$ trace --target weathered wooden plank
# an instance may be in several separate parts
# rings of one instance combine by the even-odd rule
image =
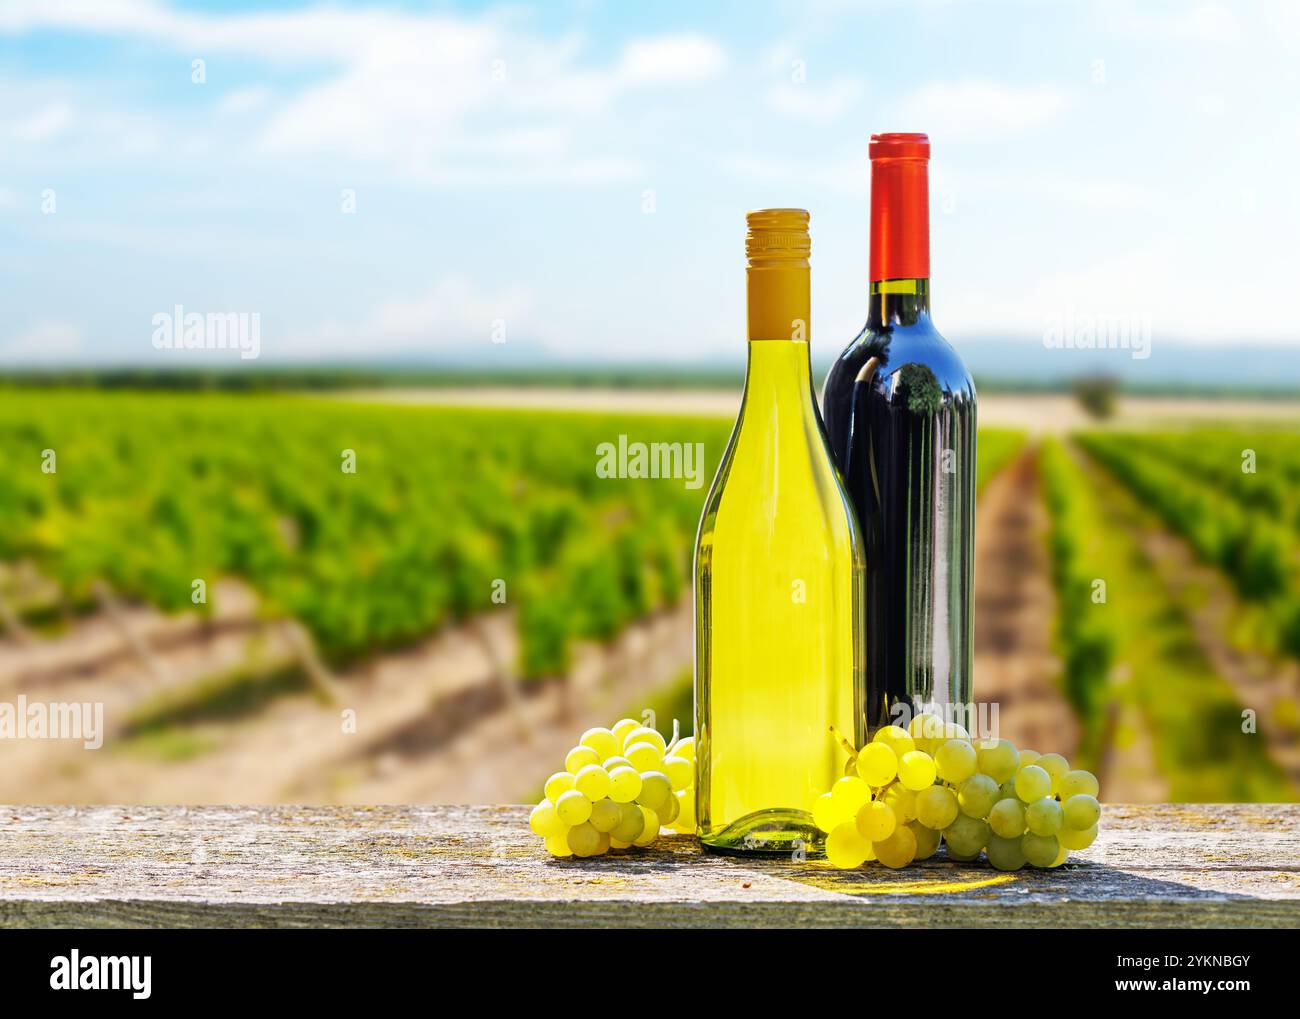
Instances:
[[[0,807],[0,926],[430,926],[894,926],[932,924],[982,926],[1300,926],[1300,805],[1130,807],[1107,805],[1098,842],[1059,871],[1008,874],[936,859],[898,873],[879,868],[839,873],[822,862],[754,861],[702,854],[689,837],[667,836],[653,850],[583,861],[550,860],[525,825],[525,807],[86,807]]]

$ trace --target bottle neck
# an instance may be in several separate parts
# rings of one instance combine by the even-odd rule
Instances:
[[[887,135],[873,137],[870,236],[870,265],[871,295],[868,325],[875,329],[912,325],[929,313],[929,258],[928,139],[921,135]]]
[[[770,420],[791,421],[805,418],[816,409],[816,396],[813,390],[813,367],[807,342],[796,339],[752,339],[749,343],[749,363],[745,369],[745,394],[746,420]]]
[[[878,280],[871,283],[867,327],[873,331],[878,331],[896,326],[913,326],[922,316],[929,317],[930,311],[929,280],[925,278]]]
[[[747,214],[747,332],[749,353],[746,380],[746,404],[752,401],[765,408],[764,413],[785,414],[797,403],[807,403],[811,398],[811,376],[808,337],[810,328],[810,289],[808,212],[796,209],[768,209]],[[809,396],[801,400],[800,392]]]
[[[795,263],[750,265],[747,269],[747,338],[751,341],[777,342],[808,341],[810,326],[810,284],[808,263],[805,259]]]
[[[873,155],[871,167],[870,258],[870,279],[874,282],[928,279],[930,275],[929,249],[928,143],[923,154],[889,155]]]

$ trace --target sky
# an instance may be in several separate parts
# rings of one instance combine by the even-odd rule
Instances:
[[[935,324],[961,349],[1021,337],[1040,351],[1061,323],[1120,321],[1146,329],[1154,356],[1167,344],[1300,346],[1300,193],[1300,4],[785,0],[769,3],[271,3],[144,0],[2,0],[0,29],[0,365],[128,363],[187,367],[199,351],[157,349],[155,316],[184,312],[257,314],[262,363],[410,358],[465,359],[508,367],[540,358],[613,362],[734,360],[744,351],[744,212],[770,205],[811,210],[814,348],[829,355],[852,339],[865,316],[870,133],[925,130],[932,139],[932,269]],[[237,353],[205,353],[237,365]]]

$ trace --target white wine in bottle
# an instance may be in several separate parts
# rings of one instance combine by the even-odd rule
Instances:
[[[698,834],[705,847],[732,852],[783,853],[815,849],[820,839],[810,813],[814,800],[842,774],[842,752],[828,731],[831,726],[862,742],[863,653],[861,621],[864,567],[853,512],[832,459],[812,385],[809,346],[809,215],[801,209],[773,209],[748,214],[748,364],[742,408],[703,510],[695,556],[697,795]]]

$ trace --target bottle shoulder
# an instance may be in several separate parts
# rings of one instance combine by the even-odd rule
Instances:
[[[838,396],[846,396],[863,383],[879,395],[892,396],[901,386],[932,386],[947,399],[974,400],[976,395],[974,382],[962,358],[951,344],[936,330],[928,317],[922,317],[916,324],[879,330],[866,326],[831,365],[824,387],[825,401],[829,403]]]

